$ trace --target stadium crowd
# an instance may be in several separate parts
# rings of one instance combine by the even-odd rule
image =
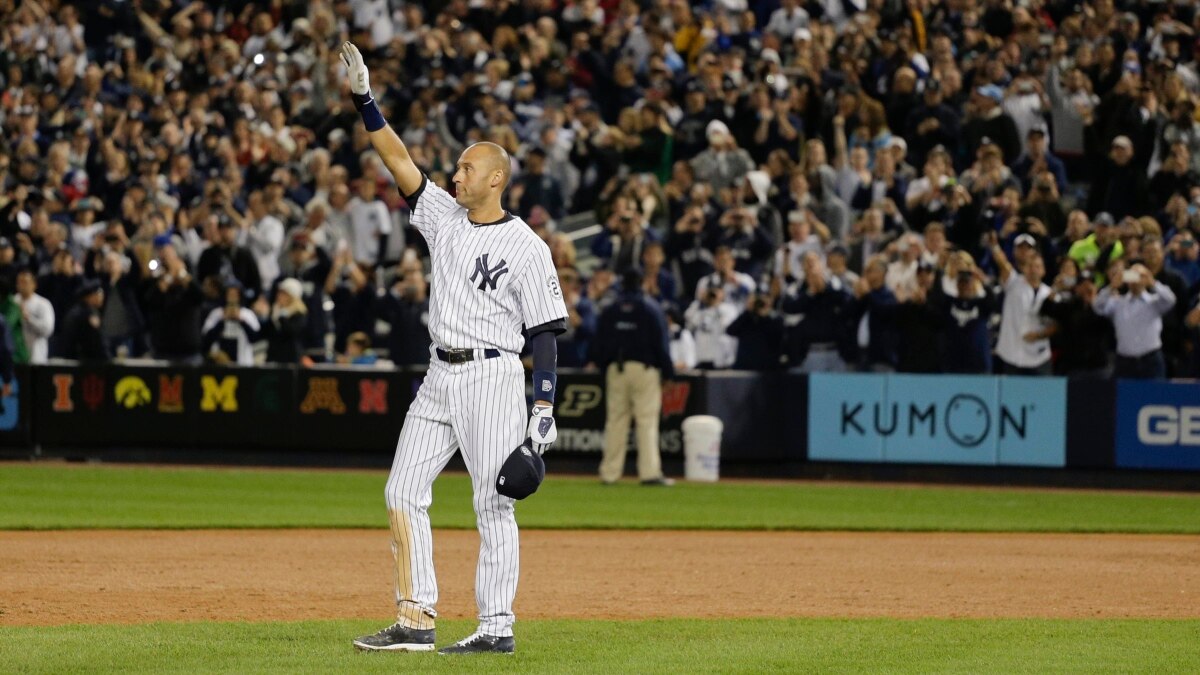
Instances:
[[[336,47],[349,38],[366,53],[380,106],[431,180],[448,188],[457,156],[470,143],[487,139],[509,150],[514,169],[506,206],[542,235],[552,251],[570,313],[569,331],[560,337],[559,366],[587,365],[597,318],[631,269],[668,314],[675,367],[1145,376],[1200,376],[1200,12],[1191,0],[429,0],[195,0],[0,0],[0,300],[17,361],[150,357],[182,363],[333,360],[370,365],[382,352],[397,365],[428,362],[426,251],[351,102]],[[558,224],[591,213],[601,232],[582,255]]]

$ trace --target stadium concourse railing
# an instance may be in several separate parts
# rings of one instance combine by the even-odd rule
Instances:
[[[664,382],[661,425],[661,449],[666,456],[683,454],[682,420],[691,415],[710,414],[723,420],[722,462],[765,464],[811,462],[1012,467],[1200,470],[1200,385],[1193,381],[1157,382],[1076,380],[1061,378],[884,374],[815,374],[696,371]],[[56,455],[67,449],[128,448],[305,453],[315,465],[340,452],[390,457],[406,411],[425,374],[423,369],[348,367],[188,367],[157,363],[90,364],[63,361],[21,367],[0,415],[0,449],[6,456]],[[566,369],[560,375],[556,414],[560,429],[555,454],[593,457],[602,450],[606,395],[600,373]]]

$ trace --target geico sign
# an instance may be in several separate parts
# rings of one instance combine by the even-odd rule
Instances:
[[[1163,405],[1149,405],[1140,408],[1137,419],[1137,432],[1139,441],[1145,445],[1165,446],[1170,445],[1181,445],[1200,446],[1200,406],[1184,406],[1178,407]]]

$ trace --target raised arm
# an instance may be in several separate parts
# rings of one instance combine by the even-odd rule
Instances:
[[[373,146],[385,165],[394,176],[397,186],[405,196],[415,194],[421,187],[423,176],[413,161],[404,143],[384,119],[370,91],[368,70],[357,47],[349,42],[344,42],[341,49],[341,58],[346,66],[355,105],[359,110]]]

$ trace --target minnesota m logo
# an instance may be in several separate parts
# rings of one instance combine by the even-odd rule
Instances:
[[[494,268],[490,268],[488,261],[489,254],[484,254],[481,256],[477,257],[474,271],[470,278],[470,282],[474,283],[479,276],[483,278],[479,281],[478,290],[487,291],[489,286],[491,290],[495,290],[500,277],[509,271],[506,261],[502,259]]]
[[[220,410],[226,412],[238,412],[237,394],[238,380],[237,376],[225,376],[218,382],[215,376],[203,375],[201,379],[202,396],[200,404],[201,411],[210,412]]]

